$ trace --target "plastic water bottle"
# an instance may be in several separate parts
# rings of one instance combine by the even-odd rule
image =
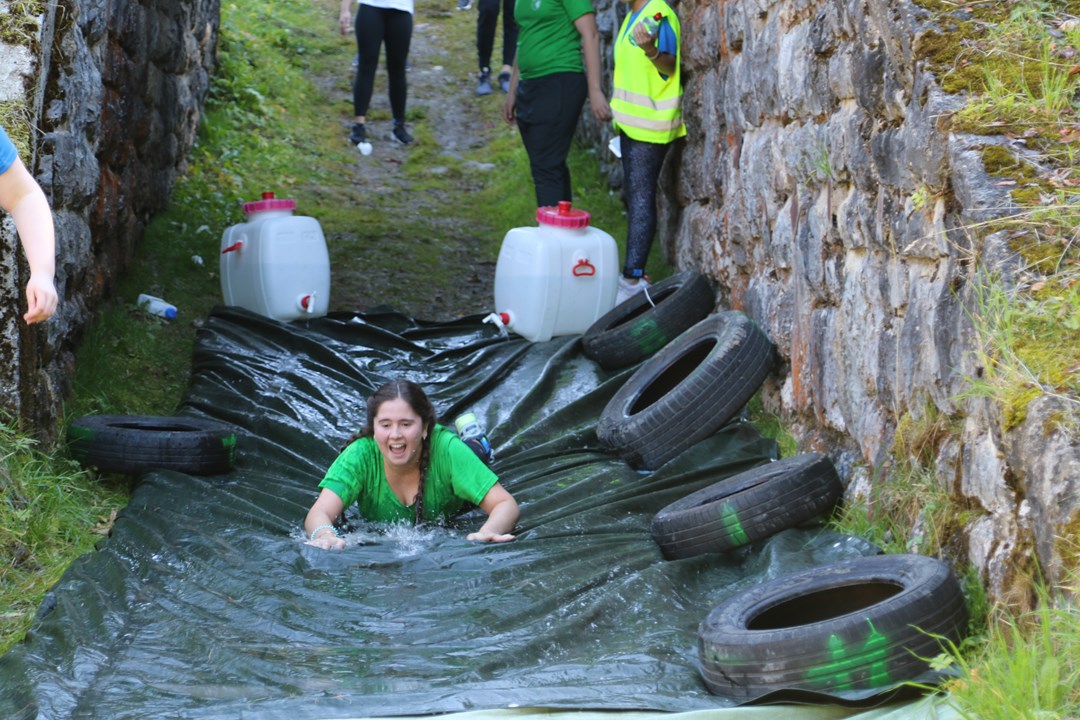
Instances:
[[[164,318],[171,321],[177,317],[177,308],[171,304],[159,298],[145,294],[139,294],[137,301],[137,305],[150,314]]]
[[[479,422],[475,414],[470,412],[459,416],[455,421],[455,427],[459,436],[485,463],[489,464],[494,458],[494,453],[489,440]]]
[[[639,22],[645,26],[649,34],[654,39],[658,37],[660,25],[663,18],[662,12],[657,12],[653,17],[643,17]],[[631,44],[636,47],[637,43],[631,30],[629,37]]]

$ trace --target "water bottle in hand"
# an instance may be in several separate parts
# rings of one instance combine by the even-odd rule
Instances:
[[[639,23],[645,26],[651,38],[655,40],[658,36],[663,15],[661,12],[657,12],[654,16],[650,17],[646,16],[639,20]],[[631,29],[629,33],[629,39],[632,45],[636,47],[639,45]]]

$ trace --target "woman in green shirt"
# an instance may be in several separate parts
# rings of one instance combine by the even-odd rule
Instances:
[[[556,206],[560,200],[572,201],[572,187],[567,158],[585,99],[588,98],[593,117],[602,124],[612,120],[611,108],[602,91],[599,35],[592,0],[516,0],[514,15],[519,30],[516,54],[503,113],[504,121],[517,124],[529,161],[539,207]]]
[[[368,400],[365,427],[334,461],[320,484],[321,492],[304,521],[310,544],[326,549],[340,549],[346,546],[335,525],[346,508],[355,502],[365,520],[380,522],[445,522],[473,503],[489,515],[486,522],[466,539],[487,542],[506,542],[515,539],[511,532],[520,514],[516,501],[499,483],[497,477],[455,433],[435,423],[435,410],[421,387],[409,381],[392,381],[379,388]]]

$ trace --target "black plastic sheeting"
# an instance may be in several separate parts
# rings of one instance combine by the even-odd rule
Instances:
[[[748,585],[804,568],[878,551],[865,541],[816,528],[791,529],[745,551],[666,562],[649,536],[649,521],[661,507],[720,478],[775,458],[776,448],[745,422],[735,422],[653,473],[639,473],[597,445],[594,429],[602,408],[634,368],[610,374],[582,355],[576,336],[537,344],[500,336],[476,317],[448,324],[424,324],[390,312],[283,324],[236,309],[216,309],[199,333],[192,382],[181,412],[235,424],[239,434],[235,471],[207,478],[157,470],[143,476],[107,541],[73,565],[50,594],[28,639],[0,659],[0,718],[328,718],[426,714],[513,707],[683,711],[731,707],[706,691],[697,670],[697,625],[717,602]],[[496,450],[495,471],[523,509],[516,542],[499,545],[469,543],[464,535],[482,521],[474,512],[450,528],[379,527],[353,517],[348,548],[338,553],[305,546],[300,528],[323,473],[351,432],[362,423],[364,397],[386,379],[410,378],[428,389],[443,423],[470,409],[485,423]]]

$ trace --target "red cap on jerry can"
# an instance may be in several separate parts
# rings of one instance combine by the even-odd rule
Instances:
[[[538,223],[554,227],[576,229],[584,228],[589,226],[591,217],[587,211],[573,208],[570,201],[559,201],[556,207],[546,206],[538,208],[536,215]]]

